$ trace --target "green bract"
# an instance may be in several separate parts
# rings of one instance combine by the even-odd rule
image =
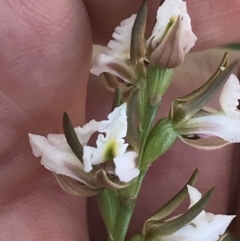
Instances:
[[[142,166],[144,167],[149,165],[161,155],[169,149],[173,144],[177,138],[178,135],[176,131],[175,131],[171,122],[168,118],[164,118],[160,120],[159,120],[150,132],[146,142],[145,149],[143,155],[142,162]]]

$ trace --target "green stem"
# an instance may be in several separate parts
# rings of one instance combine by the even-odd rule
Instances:
[[[143,180],[147,171],[148,167],[141,164],[143,160],[143,153],[148,136],[157,113],[161,103],[161,98],[163,93],[167,88],[169,84],[164,83],[159,85],[159,78],[155,76],[157,86],[150,88],[151,86],[149,82],[151,75],[149,75],[147,79],[140,78],[135,87],[139,89],[136,106],[137,110],[138,119],[140,126],[140,131],[141,147],[138,160],[138,166],[140,169],[140,173],[138,177],[131,181],[130,185],[122,190],[118,190],[118,208],[116,218],[114,223],[115,225],[113,231],[112,237],[109,237],[108,241],[125,241],[126,235],[129,225],[136,203]],[[160,87],[165,90],[159,92]],[[154,67],[153,74],[157,73]],[[161,81],[164,75],[166,74],[161,74]]]
[[[121,191],[119,191],[119,199],[118,214],[116,220],[115,232],[114,232],[113,236],[113,240],[109,239],[109,241],[124,241],[126,236],[126,235],[129,225],[135,206],[139,192],[141,186],[145,175],[147,171],[142,171],[138,177],[134,180],[133,181],[130,186]]]
[[[146,79],[139,79],[139,80],[136,85],[136,88],[139,89],[139,93],[138,94],[136,106],[137,110],[138,120],[140,125],[140,129],[142,130],[144,123],[145,115],[146,111],[147,95],[146,96],[147,90],[147,86]]]
[[[119,191],[120,196],[119,197],[119,202],[118,213],[115,224],[115,228],[113,238],[113,240],[109,239],[109,241],[124,241],[135,206],[141,186],[146,173],[148,167],[144,167],[144,170],[141,170],[140,175],[134,180],[132,182],[128,187],[123,190]],[[142,133],[141,144],[141,150],[139,156],[139,165],[141,165],[142,157],[143,152],[146,141],[153,122],[155,118],[159,105],[155,106],[150,106],[149,103],[144,103],[148,105],[148,110],[149,110],[146,116],[145,117],[144,128]],[[117,225],[118,222],[121,225]]]
[[[119,201],[119,206],[115,229],[113,241],[124,241],[126,236],[126,235],[129,225],[136,202],[136,199],[129,199],[121,198]]]
[[[141,163],[142,157],[143,156],[141,156],[145,146],[148,135],[151,129],[152,125],[157,113],[160,106],[160,101],[157,106],[153,106],[148,102],[147,101],[147,106],[148,112],[146,114],[144,122],[143,130],[141,134],[141,150],[139,158],[139,164]]]
[[[110,235],[108,237],[108,241],[114,241],[113,237]]]

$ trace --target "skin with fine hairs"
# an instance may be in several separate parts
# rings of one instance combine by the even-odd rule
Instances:
[[[88,236],[86,216],[86,199],[74,197],[64,193],[60,188],[51,173],[43,168],[32,154],[27,135],[29,132],[43,135],[62,132],[61,121],[63,112],[67,111],[73,121],[74,125],[82,125],[85,121],[86,97],[87,95],[87,119],[95,118],[100,119],[106,116],[110,106],[109,101],[111,94],[107,94],[100,81],[92,79],[88,84],[92,42],[106,44],[110,38],[114,28],[118,25],[120,21],[138,10],[141,2],[137,0],[107,0],[103,1],[95,0],[54,0],[50,1],[38,0],[0,0],[0,70],[1,74],[0,85],[0,229],[0,241],[16,240],[21,241],[55,241],[76,240],[89,241]],[[143,220],[151,212],[175,193],[198,165],[200,170],[199,190],[204,191],[214,184],[217,188],[208,210],[215,212],[237,212],[236,191],[230,184],[237,178],[234,158],[238,153],[237,147],[232,146],[213,152],[202,152],[189,148],[178,142],[161,160],[155,163],[149,174],[143,187],[130,231],[130,235],[139,231]],[[240,13],[240,2],[236,1],[218,0],[204,1],[190,0],[188,4],[189,13],[192,18],[193,29],[199,39],[193,51],[197,51],[240,41],[239,29]],[[198,80],[202,81],[218,63],[204,65],[207,71],[198,71],[198,78],[189,78],[187,70],[183,70],[174,81],[163,108],[166,112],[171,99],[186,92],[200,84]],[[149,16],[148,33],[154,22],[155,14],[159,1],[149,0]],[[95,212],[95,199],[90,199],[88,204],[94,206],[88,213],[89,218],[96,220],[100,219]],[[91,233],[101,233],[102,226],[90,222],[89,226]],[[181,75],[188,79],[189,83],[180,85],[177,81]],[[92,240],[105,240],[100,234]]]

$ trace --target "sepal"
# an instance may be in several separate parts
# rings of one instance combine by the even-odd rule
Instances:
[[[156,222],[152,224],[152,228],[151,226],[146,234],[144,241],[150,241],[163,240],[165,239],[160,239],[166,236],[171,235],[179,230],[189,223],[200,214],[207,204],[214,190],[213,188],[206,192],[206,193],[201,199],[186,212],[183,214],[171,220],[164,223],[165,222]]]
[[[130,59],[132,66],[135,70],[138,76],[139,77],[144,78],[146,74],[145,71],[145,67],[144,60],[146,52],[145,39],[145,33],[147,18],[148,9],[147,0],[144,0],[135,20],[132,31],[131,43],[130,54]]]
[[[65,113],[64,111],[63,118],[63,128],[66,139],[68,144],[73,152],[81,162],[83,162],[82,157],[83,159],[83,147],[79,141],[79,140],[73,126],[69,116],[66,111]]]
[[[96,195],[98,192],[95,188],[95,190],[80,182],[74,179],[64,175],[58,174],[53,173],[53,174],[58,182],[58,183],[63,190],[69,194],[76,196],[80,196],[89,197]]]
[[[171,110],[170,114],[170,118],[175,128],[177,128],[188,120],[194,115],[202,109],[205,105],[223,86],[230,76],[233,71],[236,67],[239,61],[237,60],[233,62],[223,70],[223,68],[221,68],[226,66],[227,58],[226,53],[220,65],[217,70],[209,80],[203,85],[196,90],[189,94],[181,98],[177,99],[173,101]]]
[[[115,92],[116,88],[120,88],[122,90],[123,94],[124,97],[128,97],[133,88],[133,85],[128,83],[122,82],[119,81],[117,77],[108,73],[103,73],[104,81],[106,89],[110,91],[111,92]]]
[[[120,189],[125,188],[130,184],[126,183],[128,184],[119,184],[110,179],[108,175],[103,169],[101,169],[97,171],[94,175],[94,179],[96,183],[100,186],[104,188],[113,189]]]
[[[181,36],[183,30],[182,29],[182,23],[180,15],[176,18],[172,18],[169,23],[165,31],[166,32],[161,38],[160,42],[156,48],[152,52],[150,56],[150,63],[153,65],[158,66],[164,68],[175,68],[179,66],[184,60],[186,54],[182,45],[182,41]]]
[[[120,87],[116,87],[113,101],[111,111],[112,111],[117,107],[119,107],[122,103],[123,105],[123,92],[121,88]]]
[[[187,186],[189,185],[194,186],[196,183],[198,176],[198,169],[196,169],[184,187],[172,198],[164,205],[161,207],[151,215],[150,216],[145,222],[143,228],[142,233],[144,236],[149,229],[150,229],[152,224],[156,223],[156,221],[160,221],[169,215],[174,211],[176,210],[179,205],[181,205],[184,200],[188,195],[188,190]]]

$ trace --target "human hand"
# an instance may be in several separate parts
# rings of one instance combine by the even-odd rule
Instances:
[[[1,18],[0,59],[1,76],[0,85],[0,137],[2,145],[0,149],[1,163],[0,183],[1,201],[0,232],[1,240],[43,240],[47,241],[76,240],[87,240],[87,233],[85,213],[85,200],[81,198],[76,198],[66,194],[62,191],[50,173],[44,169],[32,155],[28,142],[27,133],[46,134],[50,132],[61,132],[61,120],[63,111],[68,111],[75,125],[84,123],[85,101],[91,54],[91,30],[93,34],[94,42],[105,43],[109,40],[113,30],[121,20],[137,11],[141,1],[117,0],[113,1],[81,0],[54,0],[47,2],[43,0],[21,1],[1,0],[0,5]],[[203,154],[189,149],[182,155],[182,146],[178,144],[175,148],[165,155],[166,160],[157,163],[156,169],[151,171],[142,192],[142,199],[135,216],[134,220],[139,219],[131,233],[139,228],[143,219],[155,207],[168,198],[172,194],[161,188],[161,181],[166,178],[170,172],[177,180],[169,180],[172,184],[167,188],[173,192],[177,190],[177,184],[180,178],[183,184],[197,164],[204,166],[201,172],[206,188],[222,179],[222,175],[228,179],[230,175],[231,163],[227,161],[233,148],[224,149],[217,153],[216,160],[210,160],[210,154],[204,154],[206,161],[202,163]],[[199,2],[194,0],[188,3],[188,8],[193,21],[193,29],[199,39],[196,50],[207,48],[240,41],[237,30],[240,17],[240,5],[237,1],[230,6],[227,1],[203,1]],[[94,104],[97,100],[106,101],[107,97],[100,83],[95,81],[89,85],[88,106],[88,118],[97,118],[104,115],[104,111]],[[229,191],[227,186],[218,192],[219,204],[217,210],[226,210],[226,195]],[[150,1],[149,21],[151,26],[154,20],[158,1]],[[153,196],[163,191],[167,194],[163,197],[157,196],[154,202],[148,202],[144,194],[148,188]],[[214,178],[204,179],[214,169],[218,174]],[[192,159],[186,158],[190,151]],[[211,161],[211,170],[206,166]],[[194,157],[198,158],[198,162],[193,162]],[[158,184],[161,191],[156,190]],[[176,159],[181,155],[181,160]],[[217,160],[222,157],[222,161]],[[187,171],[177,171],[183,169]]]
[[[0,44],[0,66],[1,71],[0,90],[0,136],[1,144],[0,151],[1,161],[0,176],[1,180],[0,189],[1,196],[0,235],[0,240],[5,241],[9,240],[28,241],[43,240],[47,241],[76,240],[87,240],[87,231],[85,213],[85,199],[72,197],[62,191],[51,173],[45,170],[32,155],[27,136],[27,132],[46,134],[50,132],[62,133],[61,122],[63,111],[68,111],[76,125],[84,122],[86,88],[91,55],[91,40],[90,25],[83,2],[77,0],[29,1],[9,1],[1,0],[0,5],[0,29],[1,33]]]

